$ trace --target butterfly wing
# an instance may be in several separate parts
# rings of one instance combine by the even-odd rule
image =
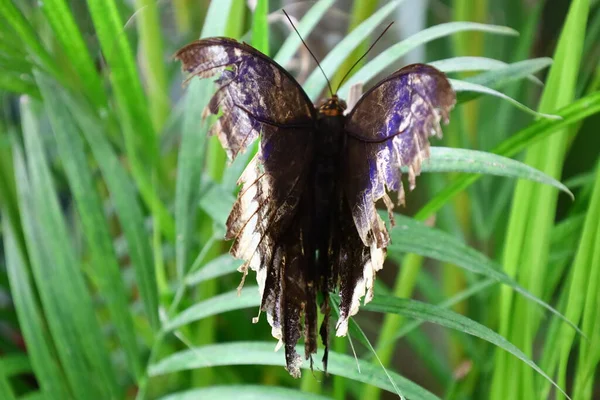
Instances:
[[[401,69],[379,83],[362,96],[346,119],[347,145],[342,178],[344,191],[349,207],[347,211],[353,219],[357,231],[349,230],[350,239],[346,243],[363,244],[361,252],[347,246],[339,253],[353,259],[340,269],[340,275],[346,275],[347,283],[340,288],[341,300],[338,334],[345,334],[347,318],[357,312],[360,298],[367,292],[366,302],[372,297],[372,285],[375,272],[382,267],[389,236],[386,227],[376,211],[375,202],[383,198],[390,213],[393,206],[385,190],[398,191],[399,202],[404,203],[404,192],[401,179],[401,167],[408,166],[408,178],[411,191],[415,185],[415,177],[419,174],[422,160],[429,156],[429,136],[442,136],[440,122],[448,122],[449,113],[455,103],[455,94],[444,74],[431,66],[420,64],[414,64]]]
[[[301,359],[294,348],[302,332],[301,316],[315,294],[309,293],[311,285],[307,275],[311,260],[301,241],[305,211],[299,211],[300,203],[307,181],[313,155],[314,119],[316,112],[313,105],[297,82],[283,69],[269,58],[248,45],[226,38],[210,38],[195,42],[181,49],[175,56],[183,62],[183,69],[192,75],[204,78],[218,74],[217,91],[210,101],[207,110],[211,114],[223,113],[211,129],[211,134],[216,134],[231,160],[261,134],[260,150],[238,180],[242,187],[228,219],[226,239],[234,239],[231,255],[246,261],[240,270],[246,275],[248,268],[256,271],[262,300],[261,309],[266,311],[273,335],[285,344],[287,368],[293,376],[299,376]],[[314,337],[314,333],[307,333],[307,358],[317,345],[308,344]]]
[[[316,111],[306,94],[292,76],[268,57],[250,46],[225,37],[217,37],[196,41],[182,48],[176,53],[175,58],[181,60],[183,70],[193,76],[204,78],[219,75],[217,80],[218,90],[210,101],[206,111],[212,114],[217,114],[220,108],[222,115],[211,129],[211,134],[217,134],[230,159],[234,158],[258,137],[261,129],[270,128],[275,131],[279,128],[312,129]]]

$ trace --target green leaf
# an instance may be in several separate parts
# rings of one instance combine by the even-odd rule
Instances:
[[[487,279],[481,281],[458,293],[452,297],[436,305],[441,308],[447,309],[467,299],[472,296],[485,290],[498,283],[498,281],[494,279]],[[391,342],[395,341],[405,336],[419,327],[426,321],[422,320],[416,320],[404,323],[400,329],[388,340]],[[387,342],[381,342],[381,346],[386,346]]]
[[[403,56],[415,48],[435,39],[451,35],[458,32],[471,31],[477,31],[505,35],[517,35],[518,33],[510,28],[506,27],[469,22],[451,22],[427,28],[423,30],[387,49],[380,54],[362,68],[356,73],[340,88],[339,93],[342,97],[347,97],[348,90],[354,83],[367,83],[385,69],[395,63]]]
[[[475,336],[487,341],[515,356],[537,372],[556,387],[561,393],[566,394],[555,382],[528,357],[518,348],[501,336],[490,329],[468,318],[449,310],[425,303],[409,299],[402,299],[389,296],[383,296],[381,295],[374,298],[372,302],[364,306],[365,310],[386,313],[393,313],[402,315],[406,317],[420,319]]]
[[[208,317],[229,311],[260,306],[261,298],[260,294],[258,290],[258,286],[246,286],[240,293],[236,290],[221,294],[195,304],[180,313],[172,319],[164,324],[163,331],[170,331],[199,320]]]
[[[2,218],[3,233],[2,237],[6,256],[6,265],[12,298],[19,321],[19,325],[25,341],[29,358],[37,380],[41,388],[53,398],[64,399],[71,397],[63,379],[61,370],[53,355],[54,351],[51,340],[48,336],[42,313],[36,299],[35,289],[32,284],[24,258],[16,243],[14,232],[7,218]],[[23,168],[22,154],[18,151],[16,163]]]
[[[377,28],[382,21],[392,13],[403,0],[396,0],[387,4],[358,26],[336,45],[320,63],[325,73],[328,77],[333,76],[337,69],[351,52],[355,48]],[[317,67],[308,78],[303,86],[309,98],[315,100],[326,85],[325,77]]]
[[[402,400],[404,397],[399,388],[398,388],[385,367],[379,358],[376,351],[369,340],[367,336],[362,329],[356,322],[354,318],[350,317],[349,320],[349,333],[348,340],[351,341],[352,337],[356,338],[370,351],[370,355],[373,355],[377,360],[382,370],[388,378],[395,392],[400,398]],[[339,305],[340,301],[338,296],[333,296],[329,298],[331,306],[338,318],[340,317]]]
[[[206,264],[200,269],[189,275],[185,281],[186,285],[193,286],[205,281],[229,274],[235,272],[241,266],[242,262],[241,260],[234,259],[230,254],[226,253],[212,260]]]
[[[543,85],[543,83],[532,75],[552,65],[552,59],[547,57],[542,58],[538,58],[521,61],[509,64],[501,68],[496,69],[471,77],[464,79],[468,82],[490,87],[500,87],[516,81],[522,78],[527,77],[534,82]]]
[[[5,372],[4,367],[0,361],[0,397],[4,400],[16,400],[16,398],[9,381],[8,377]]]
[[[0,71],[0,89],[11,92],[21,94],[26,94],[31,96],[35,98],[41,97],[37,88],[32,82],[32,81],[28,75],[19,74],[4,70],[5,71]]]
[[[15,156],[15,170],[21,213],[29,254],[32,261],[32,269],[51,334],[68,381],[76,398],[84,399],[92,397],[99,398],[119,397],[116,379],[108,353],[84,278],[77,262],[70,237],[57,197],[50,174],[30,101],[26,99],[22,102],[23,130],[28,159],[29,178],[22,160]],[[69,290],[64,289],[65,282],[69,282]],[[92,381],[88,376],[95,376]]]
[[[0,0],[0,13],[2,20],[7,22],[14,30],[17,34],[20,40],[27,46],[27,50],[36,63],[44,67],[47,71],[52,73],[60,81],[63,77],[63,73],[58,66],[53,58],[44,47],[36,32],[29,22],[22,13],[11,0]]]
[[[499,73],[503,76],[505,76],[504,70],[511,66],[503,61],[485,57],[473,57],[467,56],[465,57],[456,57],[430,62],[429,65],[433,66],[446,73],[461,72],[484,71],[492,71],[495,73]],[[549,58],[540,58],[538,59],[526,60],[522,62],[532,66],[534,65],[538,68],[542,69],[544,64],[550,65],[553,61]],[[519,78],[527,76],[527,79],[539,85],[543,85],[542,81],[533,75],[529,75],[521,74]],[[494,83],[496,79],[489,79]],[[529,73],[530,74],[535,73],[537,70]],[[466,79],[470,81],[471,77]]]
[[[61,91],[43,73],[35,72],[36,79],[44,100],[45,109],[49,117],[59,153],[78,212],[91,257],[92,275],[101,295],[105,299],[111,317],[111,321],[116,330],[117,335],[124,350],[130,371],[133,377],[139,377],[141,373],[140,353],[137,344],[133,321],[129,310],[128,293],[121,276],[120,267],[112,244],[112,240],[104,213],[101,199],[97,192],[90,168],[87,161],[83,141],[73,119],[72,114],[66,107],[65,102],[56,102],[57,92]]]
[[[189,261],[192,239],[194,234],[197,205],[201,175],[206,153],[207,143],[206,137],[210,123],[200,117],[214,90],[214,84],[208,80],[193,79],[186,92],[185,99],[181,144],[178,157],[175,199],[176,243],[176,271],[179,279],[183,279],[185,273],[190,266]],[[218,2],[213,2],[208,11],[202,33],[202,37],[219,36],[224,34],[225,26],[225,21],[231,9],[232,0]]]
[[[311,32],[327,11],[333,4],[335,0],[320,0],[315,3],[296,26],[302,38],[308,38]],[[295,32],[291,31],[273,59],[278,64],[285,67],[295,54],[302,43],[300,37]]]
[[[96,67],[73,16],[71,9],[67,4],[65,0],[44,0],[38,4],[45,15],[65,54],[65,58],[69,60],[71,67],[70,71],[74,72],[77,76],[78,80],[77,84],[82,86],[87,98],[100,108],[107,108],[107,100],[101,80],[97,72]]]
[[[549,136],[559,130],[584,119],[599,112],[600,112],[600,93],[595,93],[576,101],[554,113],[562,119],[557,120],[547,119],[538,120],[529,125],[501,143],[492,150],[492,153],[508,157],[515,155],[532,144]],[[463,191],[473,183],[479,179],[482,175],[467,175],[459,177],[441,191],[436,194],[428,203],[423,206],[415,216],[416,219],[423,220],[434,214],[451,199],[459,193]]]
[[[467,270],[496,280],[508,286],[528,299],[547,309],[573,327],[577,332],[582,333],[577,326],[568,320],[556,310],[521,286],[503,272],[501,267],[481,253],[466,245],[452,235],[437,229],[428,227],[424,224],[411,218],[395,214],[396,225],[391,231],[391,243],[388,248],[389,254],[393,257],[399,258],[401,253],[412,253],[435,259],[458,266]]]
[[[225,227],[226,221],[229,213],[234,203],[235,199],[231,193],[225,190],[221,185],[212,182],[212,185],[207,188],[200,200],[200,207],[211,217],[213,221],[220,225],[221,227]]]
[[[268,55],[270,54],[269,45],[269,26],[268,22],[269,4],[269,0],[257,0],[252,19],[252,46],[264,54]]]
[[[155,191],[152,178],[152,173],[157,172],[159,181],[166,183],[167,179],[162,168],[156,133],[152,124],[147,99],[143,91],[129,42],[122,31],[123,24],[115,0],[87,0],[88,6],[104,56],[111,73],[109,74],[116,102],[116,109],[120,120],[125,141],[126,151],[135,181],[146,204],[152,211],[155,218],[159,219],[159,226],[167,238],[174,241],[175,237],[174,221]]]
[[[80,101],[57,89],[55,96],[60,99],[59,103],[66,104],[77,123],[79,130],[84,136],[104,178],[127,242],[128,254],[134,267],[137,286],[144,305],[144,309],[151,325],[155,329],[159,328],[158,311],[158,296],[156,284],[156,276],[153,261],[152,251],[147,233],[144,227],[144,216],[138,200],[137,194],[129,176],[111,146],[105,134],[106,125],[86,106],[84,101]]]
[[[463,91],[473,92],[491,95],[505,100],[512,104],[516,107],[536,117],[542,117],[550,119],[559,119],[560,117],[552,114],[548,114],[535,111],[506,95],[493,89],[477,84],[461,80],[449,79],[450,82],[453,88],[456,92],[465,92]]]
[[[137,55],[137,59],[144,71],[144,75],[150,114],[153,125],[156,131],[160,131],[164,125],[168,117],[170,110],[169,87],[167,79],[166,65],[165,61],[163,39],[166,35],[161,31],[161,13],[158,8],[160,3],[154,0],[136,0],[135,3],[137,9],[134,15],[138,20],[136,25],[138,34],[140,49]]]
[[[175,393],[160,398],[160,400],[186,400],[209,399],[236,400],[279,400],[283,399],[296,400],[327,400],[331,398],[315,394],[282,387],[270,386],[246,385],[230,385],[228,386],[213,386],[208,388],[196,389]]]
[[[202,346],[173,354],[150,366],[150,375],[154,376],[186,370],[229,365],[268,365],[285,366],[285,358],[282,352],[274,352],[274,343],[268,342],[235,342],[232,343]],[[329,352],[328,373],[343,376],[356,381],[370,384],[389,391],[394,392],[394,388],[380,368],[362,360],[358,360],[360,372],[356,368],[357,362],[350,356]],[[390,374],[391,378],[404,395],[412,400],[425,399],[438,399],[438,397],[405,378],[391,371]],[[304,352],[303,346],[298,346],[298,351]],[[303,368],[308,369],[310,365],[304,365]]]
[[[521,162],[491,153],[473,150],[441,147],[431,147],[430,151],[431,153],[429,158],[423,162],[421,171],[430,173],[441,172],[458,172],[473,173],[526,179],[552,186],[566,193],[574,200],[574,197],[570,190],[559,181],[544,173]]]
[[[32,367],[31,363],[27,354],[21,353],[8,353],[0,357],[0,363],[2,366],[5,376],[9,377],[32,372]],[[7,230],[11,228],[7,225],[6,225]],[[8,232],[8,235],[12,235],[12,232]],[[14,246],[14,241],[10,244]],[[11,241],[15,238],[10,238]]]

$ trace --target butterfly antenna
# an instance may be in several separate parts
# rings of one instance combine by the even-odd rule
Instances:
[[[350,72],[358,65],[360,61],[364,58],[383,36],[393,24],[394,23],[393,21],[389,23],[389,24],[378,37],[362,56],[353,64],[343,77],[339,83],[337,88],[336,90],[336,94],[337,92],[344,82],[349,76]]]
[[[302,37],[289,16],[286,11],[282,9],[283,12],[290,23],[292,27],[302,42],[304,46],[308,51],[316,63],[318,67],[321,71],[327,82],[328,88],[332,97],[334,96],[334,92],[333,92],[331,84],[319,62],[317,58],[310,49]]]

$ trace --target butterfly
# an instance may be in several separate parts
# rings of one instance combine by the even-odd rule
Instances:
[[[423,161],[429,156],[429,135],[441,136],[440,122],[448,123],[449,113],[455,103],[455,95],[445,75],[433,67],[423,64],[409,65],[388,76],[365,93],[347,114],[346,103],[335,94],[318,106],[313,104],[298,82],[283,68],[270,58],[249,45],[222,36],[196,41],[180,49],[175,55],[189,77],[207,78],[217,76],[215,92],[204,113],[220,115],[208,133],[217,136],[231,161],[260,136],[259,150],[239,179],[241,189],[227,221],[226,239],[233,239],[230,254],[246,262],[239,268],[245,278],[249,268],[256,272],[261,298],[261,310],[266,313],[273,335],[285,348],[286,368],[293,377],[299,377],[303,359],[295,349],[299,339],[304,338],[304,357],[312,362],[312,356],[317,350],[317,330],[325,347],[323,362],[326,371],[330,325],[330,292],[339,292],[339,318],[335,326],[337,336],[346,336],[349,318],[358,312],[361,298],[366,302],[372,299],[376,272],[382,269],[390,236],[385,224],[377,211],[375,203],[382,199],[393,224],[393,202],[386,192],[397,191],[399,203],[405,202],[400,167],[407,167],[409,187],[413,189]],[[325,318],[318,328],[318,307]]]

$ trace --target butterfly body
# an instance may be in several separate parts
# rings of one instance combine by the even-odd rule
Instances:
[[[412,190],[422,162],[429,154],[428,135],[441,135],[440,121],[446,121],[455,101],[455,96],[444,74],[425,64],[415,64],[397,71],[365,93],[350,112],[345,114],[345,103],[335,95],[317,108],[290,74],[272,60],[252,47],[228,38],[207,38],[185,46],[175,56],[183,62],[183,69],[192,75],[204,78],[217,75],[217,90],[206,108],[209,113],[221,115],[209,132],[217,136],[231,160],[260,135],[260,149],[240,178],[241,189],[227,222],[226,239],[233,239],[231,254],[246,261],[239,270],[246,276],[249,268],[256,271],[261,297],[261,310],[265,311],[274,336],[285,346],[286,368],[295,377],[299,377],[302,359],[294,347],[303,336],[306,359],[316,352],[318,329],[325,347],[324,363],[326,368],[329,331],[329,293],[339,291],[340,301],[336,335],[346,335],[348,319],[357,312],[362,297],[368,302],[373,296],[373,284],[376,272],[382,268],[390,235],[375,207],[375,201],[383,200],[390,216],[393,205],[386,191],[397,191],[401,203],[404,197],[400,167],[407,166],[409,186]],[[321,328],[317,327],[317,306],[325,316]]]

